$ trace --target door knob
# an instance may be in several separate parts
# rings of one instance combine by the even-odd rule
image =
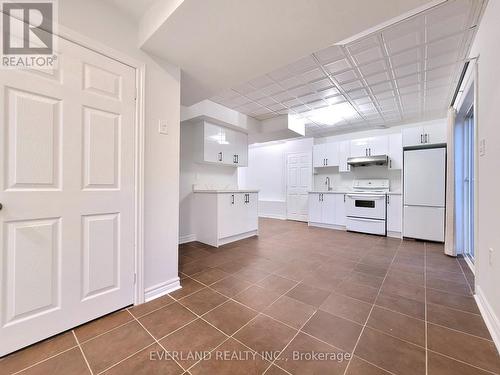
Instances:
[[[0,202],[0,210],[2,210],[3,206]]]

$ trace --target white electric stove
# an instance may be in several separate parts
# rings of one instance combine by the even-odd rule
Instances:
[[[389,179],[360,179],[354,180],[352,192],[346,193],[346,202],[347,230],[357,232],[386,236],[386,206],[387,194],[389,191]]]

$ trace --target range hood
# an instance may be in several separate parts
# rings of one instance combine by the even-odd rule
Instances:
[[[348,158],[347,161],[348,164],[354,167],[360,166],[381,165],[387,165],[388,163],[388,156],[386,155],[374,155],[376,156],[372,156],[352,157]]]

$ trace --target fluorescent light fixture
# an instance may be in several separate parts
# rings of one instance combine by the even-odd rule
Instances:
[[[310,120],[316,123],[327,125],[334,125],[344,120],[348,120],[356,117],[357,113],[353,107],[348,103],[342,103],[340,104],[334,105],[315,110],[310,111],[307,115]]]

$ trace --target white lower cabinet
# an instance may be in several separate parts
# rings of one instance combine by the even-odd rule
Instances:
[[[309,193],[309,216],[308,220],[310,225],[318,224],[330,226],[345,226],[346,219],[345,212],[344,194],[336,193]]]
[[[196,225],[196,237],[197,241],[216,247],[245,238],[258,235],[258,192],[195,192],[195,200],[194,198]]]
[[[403,210],[402,201],[402,195],[393,195],[391,194],[387,196],[387,232],[393,232],[390,234],[402,233],[402,214]]]

